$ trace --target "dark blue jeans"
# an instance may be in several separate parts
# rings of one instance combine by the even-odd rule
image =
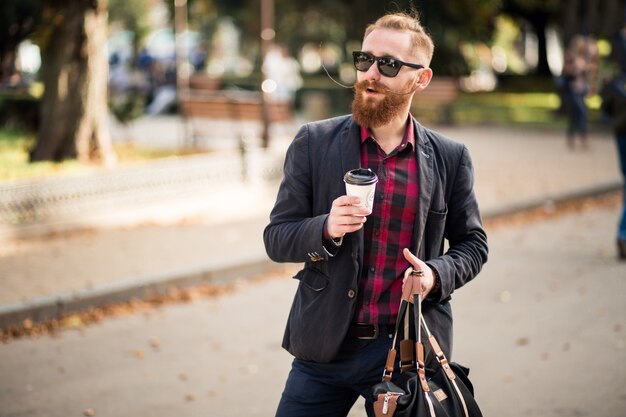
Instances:
[[[366,400],[366,407],[368,416],[374,417],[371,404],[371,387],[381,381],[387,355],[391,345],[391,337],[385,334],[373,340],[346,339],[337,358],[329,363],[322,364],[294,359],[290,373],[276,413],[276,417],[345,417],[359,397],[363,396]]]

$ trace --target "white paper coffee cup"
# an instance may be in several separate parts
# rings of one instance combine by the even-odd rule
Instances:
[[[378,181],[378,177],[371,169],[359,168],[360,169],[349,170],[344,176],[344,181],[346,185],[346,194],[349,196],[358,196],[361,202],[358,206],[365,207],[368,211],[367,215],[372,213],[376,184]]]

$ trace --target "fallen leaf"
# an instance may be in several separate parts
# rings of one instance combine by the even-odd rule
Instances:
[[[154,337],[153,336],[150,340],[150,345],[154,350],[158,350],[160,346],[160,343],[158,339]]]
[[[518,346],[525,346],[529,344],[529,338],[527,337],[521,337],[517,339],[515,343]]]
[[[499,301],[504,304],[510,302],[512,296],[510,292],[506,290],[503,290],[499,295]]]
[[[63,328],[79,328],[83,326],[84,324],[83,320],[81,316],[77,314],[73,314],[63,318],[60,322],[60,326]]]

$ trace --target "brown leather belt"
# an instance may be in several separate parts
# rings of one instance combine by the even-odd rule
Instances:
[[[355,324],[351,324],[348,330],[347,336],[360,339],[375,339],[382,335],[390,334],[393,330],[391,326],[381,326],[377,324],[372,325],[372,324],[357,323]]]

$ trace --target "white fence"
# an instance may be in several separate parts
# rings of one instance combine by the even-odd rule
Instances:
[[[172,158],[96,172],[71,175],[61,175],[35,180],[25,180],[0,183],[0,232],[9,230],[26,229],[31,226],[73,224],[79,223],[83,220],[114,213],[118,214],[158,204],[201,195],[211,198],[211,190],[253,182],[270,181],[279,178],[282,173],[282,157],[258,150],[252,150],[243,155],[235,153],[191,156]]]

